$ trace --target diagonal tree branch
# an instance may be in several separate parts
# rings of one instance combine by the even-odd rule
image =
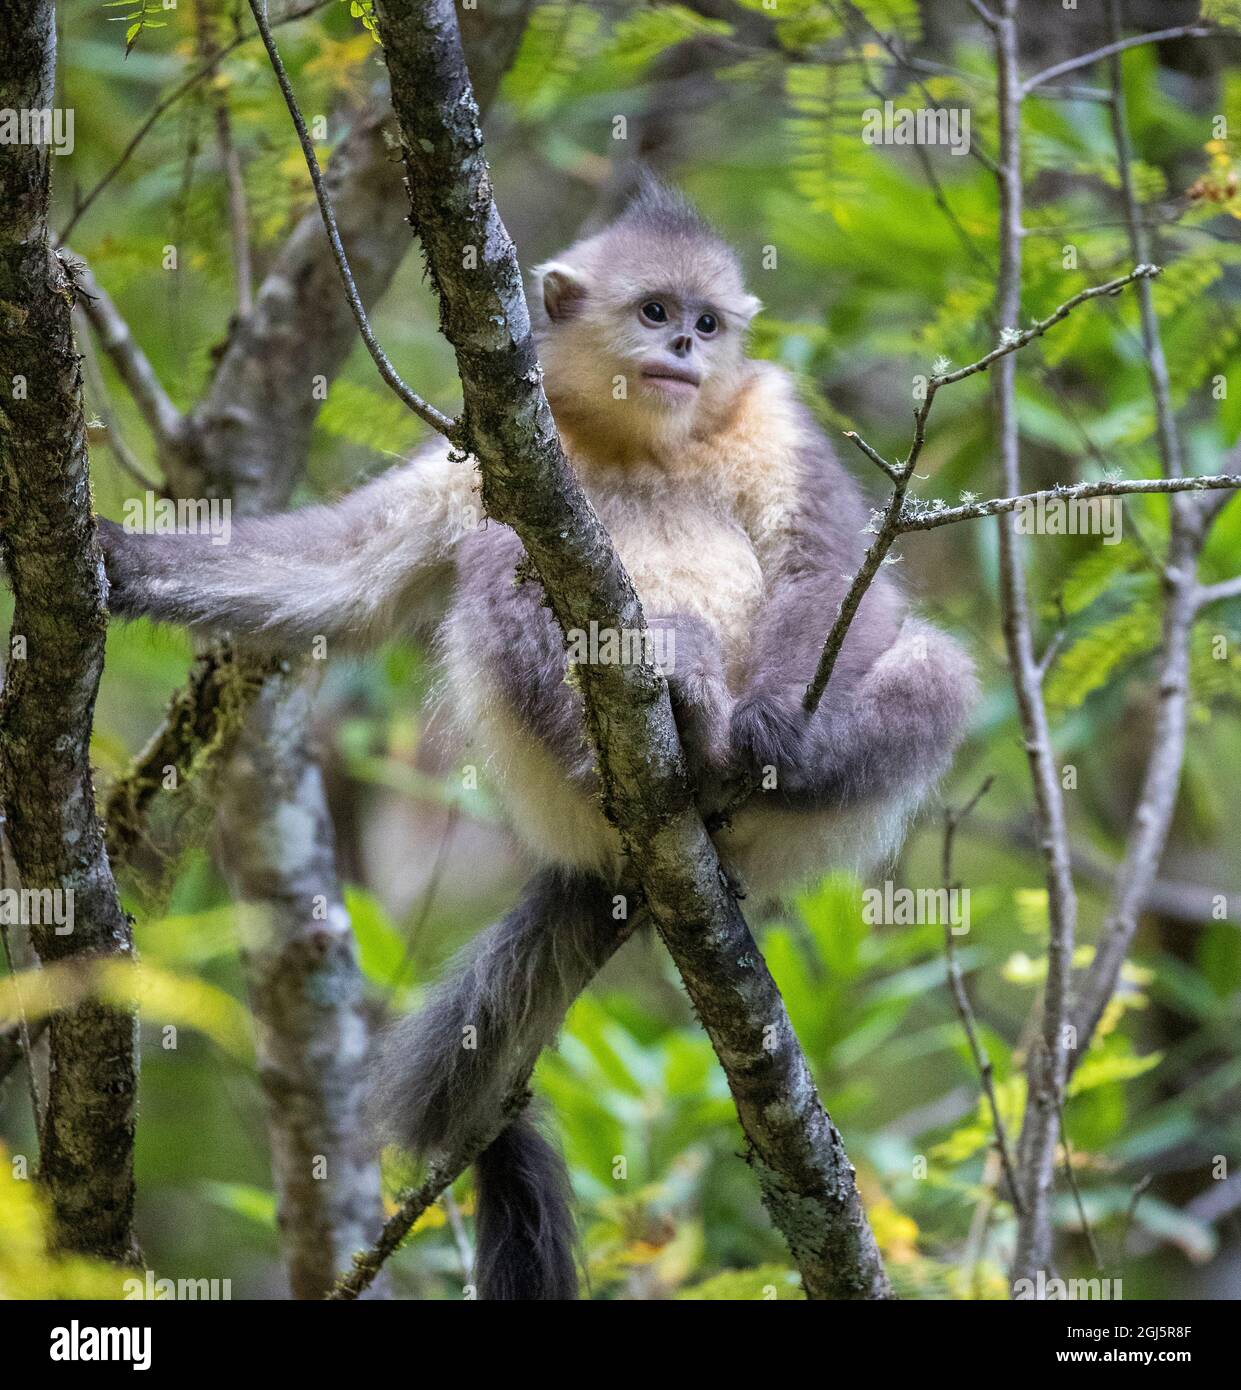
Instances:
[[[1228,32],[1210,25],[1193,24],[1176,26],[1126,38],[1117,38],[1096,50],[1065,60],[1035,74],[1020,85],[1020,95],[1025,96],[1035,89],[1056,78],[1115,56],[1130,48],[1190,37],[1226,37]]]
[[[1227,601],[1241,597],[1241,575],[1232,579],[1205,586],[1199,586],[1195,596],[1195,610],[1199,611],[1208,606],[1217,602]]]
[[[810,1297],[889,1297],[891,1292],[840,1139],[823,1110],[774,983],[723,878],[713,846],[694,806],[665,683],[652,666],[585,666],[582,677],[589,729],[598,754],[606,808],[632,858],[657,928],[671,952],[725,1069],[769,1211],[788,1241]],[[477,118],[450,0],[379,0],[376,9],[405,150],[413,219],[441,302],[443,331],[455,349],[465,395],[461,437],[480,462],[487,513],[518,531],[562,627],[643,628],[641,609],[628,577],[564,457],[543,391],[515,252],[492,199]],[[478,270],[462,270],[462,249],[477,247]]]
[[[128,391],[153,438],[161,470],[167,474],[175,470],[185,428],[184,418],[168,395],[152,365],[112,300],[97,282],[86,264],[74,258],[74,274],[80,296],[79,301],[103,351]]]

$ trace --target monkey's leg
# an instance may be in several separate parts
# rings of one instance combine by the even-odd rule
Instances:
[[[625,923],[614,920],[612,895],[599,880],[548,869],[531,880],[518,907],[472,942],[452,973],[437,986],[423,1010],[396,1023],[384,1040],[374,1096],[385,1133],[417,1154],[452,1153],[496,1120],[512,1085],[530,1069],[541,1050],[553,1041],[569,1006],[625,937]],[[568,1203],[568,1180],[560,1157],[524,1116],[503,1132],[478,1160],[478,1249],[476,1274],[480,1296],[487,1299],[560,1299],[576,1297],[572,1215]]]
[[[920,619],[907,617],[897,638],[851,688],[830,684],[813,718],[807,723],[800,707],[800,691],[740,699],[732,717],[733,752],[753,773],[774,777],[774,799],[797,808],[845,808],[897,794],[920,798],[948,768],[978,690],[970,657],[951,639]]]

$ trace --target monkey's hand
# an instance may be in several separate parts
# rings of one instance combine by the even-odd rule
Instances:
[[[689,615],[649,619],[648,626],[658,643],[663,640],[663,666],[678,731],[701,805],[717,799],[719,785],[727,769],[729,717],[732,700],[727,687],[719,638],[707,622]]]
[[[809,724],[796,692],[752,689],[741,696],[733,708],[729,728],[730,760],[734,768],[744,776],[760,779],[772,789],[794,779],[806,761]]]

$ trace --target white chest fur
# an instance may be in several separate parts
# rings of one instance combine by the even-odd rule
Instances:
[[[746,658],[755,615],[764,592],[764,576],[752,540],[736,519],[696,485],[647,484],[641,489],[645,495],[637,503],[631,493],[624,497],[595,495],[594,502],[636,587],[647,619],[684,614],[701,619],[719,632],[729,677],[738,676]]]

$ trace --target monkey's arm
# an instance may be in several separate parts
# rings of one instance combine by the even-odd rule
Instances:
[[[826,691],[812,719],[805,716],[802,702],[841,599],[864,554],[866,510],[855,485],[821,440],[821,455],[809,477],[803,505],[792,526],[791,537],[756,621],[750,668],[729,722],[733,757],[749,772],[767,776],[770,791],[783,803],[808,807],[840,807],[903,794],[919,798],[947,769],[977,694],[972,661],[951,638],[907,612],[905,600],[894,583],[880,575],[867,593],[850,628]]]
[[[775,777],[774,794],[783,804],[806,808],[841,808],[900,795],[919,800],[947,770],[978,692],[971,660],[951,638],[916,617],[909,617],[871,667],[851,682],[838,682],[835,674],[815,715],[807,721],[800,704],[809,677],[796,683],[748,690],[734,708],[730,731],[734,755],[753,773]]]
[[[210,632],[226,632],[268,649],[295,650],[320,635],[364,648],[397,631],[415,631],[436,621],[452,578],[454,545],[475,521],[474,473],[467,463],[453,462],[442,447],[388,473],[336,503],[236,522],[225,545],[201,535],[152,535],[128,532],[116,523],[100,520],[100,534],[110,586],[109,609],[122,617],[146,616]]]

